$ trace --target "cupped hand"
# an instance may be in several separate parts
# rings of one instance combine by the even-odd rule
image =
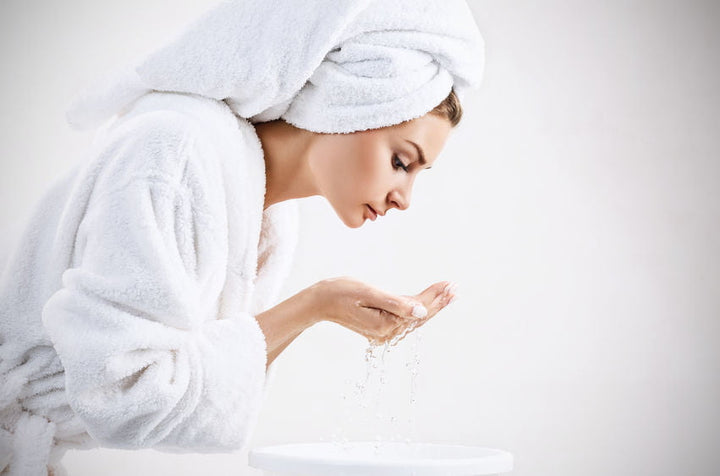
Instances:
[[[437,314],[444,308],[457,298],[455,292],[457,288],[457,284],[447,281],[441,281],[430,286],[420,293],[413,296],[402,296],[402,297],[416,300],[423,303],[428,312],[426,316],[414,321],[406,321],[400,323],[388,338],[395,344],[404,338],[409,333],[420,327]]]
[[[396,339],[395,343],[402,339],[405,334],[424,324],[452,301],[455,296],[455,286],[449,281],[436,282],[417,295],[394,295],[350,277],[339,277],[323,280],[315,285],[315,293],[320,319],[335,322],[364,336],[372,343],[383,343]]]

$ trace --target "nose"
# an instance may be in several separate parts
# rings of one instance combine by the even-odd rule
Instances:
[[[406,210],[410,205],[410,198],[411,192],[409,186],[406,191],[394,190],[389,194],[388,199],[390,204],[390,208],[394,207],[402,210]]]

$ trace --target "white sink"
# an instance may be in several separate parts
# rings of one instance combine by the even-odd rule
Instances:
[[[513,466],[513,455],[505,451],[485,447],[424,443],[385,442],[376,447],[376,442],[359,442],[341,443],[324,442],[318,443],[289,444],[254,448],[249,453],[249,466],[263,470],[265,475],[340,476],[406,475],[411,476],[493,475],[512,471]]]

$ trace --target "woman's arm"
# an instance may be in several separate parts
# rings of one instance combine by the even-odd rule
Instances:
[[[396,296],[351,278],[341,277],[321,281],[305,289],[266,311],[255,316],[265,337],[267,350],[267,368],[282,351],[302,332],[316,323],[325,320],[338,323],[366,337],[371,341],[384,342],[402,333],[409,326],[414,329],[422,325],[452,301],[455,296],[453,283],[445,281],[435,283],[415,296]],[[420,315],[415,314],[417,304],[422,304],[424,313]]]
[[[314,288],[312,285],[275,306],[255,316],[265,336],[267,347],[267,360],[266,369],[283,350],[298,336],[305,330],[321,320],[317,311],[314,306]]]

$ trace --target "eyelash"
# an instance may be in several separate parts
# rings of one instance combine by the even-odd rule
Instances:
[[[395,165],[395,160],[396,158],[399,159],[399,155],[395,154],[393,156],[393,165],[396,170],[399,168],[401,168],[406,172],[408,172],[408,167],[403,164],[402,161],[398,160],[398,161],[400,165],[398,166]]]

